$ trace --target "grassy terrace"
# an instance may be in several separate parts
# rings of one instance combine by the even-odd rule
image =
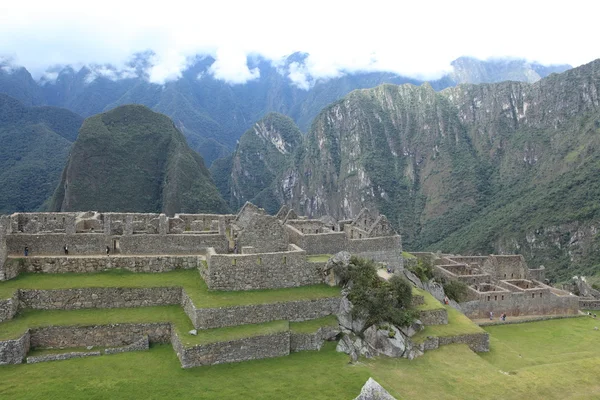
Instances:
[[[420,343],[426,340],[427,336],[440,337],[454,336],[466,334],[482,333],[484,330],[474,323],[468,318],[450,306],[441,306],[447,309],[448,317],[448,325],[436,325],[426,326],[425,329],[416,334],[412,339],[416,343]]]
[[[424,304],[415,307],[416,310],[423,311],[438,310],[443,308],[443,305],[438,301],[428,292],[424,290],[413,287],[412,291],[413,295],[418,295],[423,296],[424,300]]]
[[[103,325],[119,323],[136,323],[169,322],[173,324],[183,344],[189,346],[224,341],[234,340],[247,337],[272,334],[289,330],[289,321],[276,321],[260,324],[244,325],[232,327],[203,330],[199,330],[197,336],[189,335],[188,331],[194,329],[189,319],[180,306],[162,306],[156,307],[109,309],[90,309],[66,311],[60,310],[28,310],[20,314],[14,319],[0,323],[0,340],[19,338],[27,328],[32,328],[50,326],[76,326]]]
[[[312,333],[316,332],[319,328],[331,326],[334,327],[338,326],[338,321],[336,315],[332,315],[317,319],[300,322],[290,322],[290,330],[294,333]]]
[[[115,270],[97,273],[68,274],[23,274],[14,279],[0,283],[0,298],[10,298],[16,289],[59,289],[101,287],[162,287],[171,286],[183,287],[194,303],[197,308],[204,308],[221,307],[254,304],[260,304],[299,300],[310,300],[337,296],[341,293],[339,288],[322,285],[307,286],[294,288],[244,291],[210,291],[196,269],[190,270],[181,270],[162,273],[137,273]]]
[[[309,255],[307,256],[307,260],[310,262],[316,262],[320,263],[321,262],[327,262],[331,256],[330,254],[319,254],[317,255]]]

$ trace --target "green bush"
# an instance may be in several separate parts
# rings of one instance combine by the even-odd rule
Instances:
[[[460,281],[455,280],[451,280],[443,283],[444,290],[447,297],[457,302],[465,301],[467,294],[467,285]]]
[[[408,267],[409,271],[413,272],[421,281],[426,282],[433,278],[433,267],[431,259],[418,259],[416,264],[414,264]]]
[[[397,275],[393,275],[387,282],[377,275],[377,268],[374,262],[368,260],[352,257],[348,268],[345,272],[337,271],[335,273],[341,272],[342,282],[350,286],[348,298],[354,306],[352,312],[354,318],[360,318],[365,320],[363,331],[357,333],[361,336],[365,329],[374,324],[382,324],[388,322],[398,326],[405,326],[411,324],[416,317],[416,312],[410,309],[412,298],[412,287],[407,281]]]

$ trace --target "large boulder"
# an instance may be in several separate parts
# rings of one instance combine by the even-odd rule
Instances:
[[[364,332],[364,342],[379,355],[384,355],[390,357],[402,357],[404,354],[408,346],[408,341],[402,333],[395,327],[391,326],[387,329],[379,329],[374,324]]]
[[[423,323],[419,320],[415,320],[411,325],[405,327],[401,327],[400,330],[405,336],[410,337],[414,336],[417,333],[423,330],[425,328],[424,327]]]
[[[338,322],[341,327],[353,332],[357,333],[361,332],[365,326],[365,320],[358,318],[353,318],[352,313],[353,306],[346,296],[343,297],[340,303],[340,308],[337,314]]]
[[[348,270],[350,262],[351,254],[345,251],[342,251],[332,256],[327,262],[323,270],[324,280],[329,286],[338,286],[341,284],[341,280],[342,276],[338,273],[342,272],[342,275]]]
[[[362,388],[359,396],[354,399],[356,400],[397,400],[387,392],[380,384],[371,378],[370,377]]]

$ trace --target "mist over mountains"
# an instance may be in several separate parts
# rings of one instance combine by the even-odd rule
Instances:
[[[104,112],[123,104],[141,104],[171,117],[186,138],[190,146],[201,154],[208,166],[216,159],[227,155],[234,149],[237,141],[252,124],[271,111],[290,116],[302,131],[306,132],[315,116],[328,104],[344,96],[353,90],[374,87],[383,83],[420,85],[423,81],[385,72],[348,73],[331,79],[316,79],[308,75],[296,76],[293,72],[301,70],[308,54],[296,52],[277,65],[259,56],[248,58],[248,69],[256,71],[257,77],[242,84],[232,84],[214,78],[211,68],[216,60],[210,57],[199,57],[182,74],[181,78],[161,85],[149,83],[146,74],[150,54],[139,54],[124,71],[110,66],[88,66],[77,69],[71,67],[53,68],[36,82],[26,68],[0,64],[0,92],[15,98],[28,106],[48,105],[66,108],[84,117]],[[452,63],[454,69],[452,73],[430,83],[436,91],[461,83],[495,82],[509,79],[532,82],[553,72],[561,72],[570,68],[567,64],[547,67],[521,60],[496,60],[482,61],[469,58],[459,58]]]

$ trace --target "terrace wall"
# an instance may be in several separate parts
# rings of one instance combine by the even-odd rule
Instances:
[[[0,341],[0,365],[13,364],[18,364],[22,363],[30,349],[30,334],[27,330],[20,338],[12,340],[6,340]]]
[[[326,340],[330,340],[336,337],[340,332],[339,327],[322,327],[313,333],[291,333],[290,342],[290,351],[294,352],[310,350],[320,350],[323,344]]]
[[[588,299],[580,299],[579,302],[579,308],[583,310],[600,310],[600,299],[592,299],[594,300]]]
[[[54,309],[61,310],[68,310],[90,308],[124,308],[181,304],[182,289],[178,287],[153,287],[149,288],[86,288],[70,289],[36,290],[32,289],[18,290],[19,302],[19,308],[41,309],[48,310]]]
[[[62,256],[38,256],[14,258],[10,258],[6,264],[14,263],[20,273],[26,272],[33,273],[85,273],[96,272],[114,269],[121,269],[134,272],[155,273],[165,272],[180,269],[187,269],[198,268],[202,261],[200,257],[196,256],[129,256],[118,255],[114,256],[94,256],[84,257]]]
[[[18,297],[18,293],[16,290],[12,297],[7,299],[0,299],[0,322],[12,319],[18,310],[19,302]]]
[[[237,362],[249,360],[268,358],[289,355],[290,351],[290,332],[287,331],[269,335],[257,336],[236,340],[199,345],[191,347],[184,347],[176,334],[173,330],[172,337],[172,343],[183,368]]]
[[[190,318],[197,329],[205,329],[225,327],[247,324],[254,324],[278,320],[301,321],[314,319],[336,314],[340,307],[341,297],[326,298],[313,300],[302,300],[296,301],[265,304],[247,305],[216,308],[206,308],[188,309],[184,306],[188,315],[193,314]]]

